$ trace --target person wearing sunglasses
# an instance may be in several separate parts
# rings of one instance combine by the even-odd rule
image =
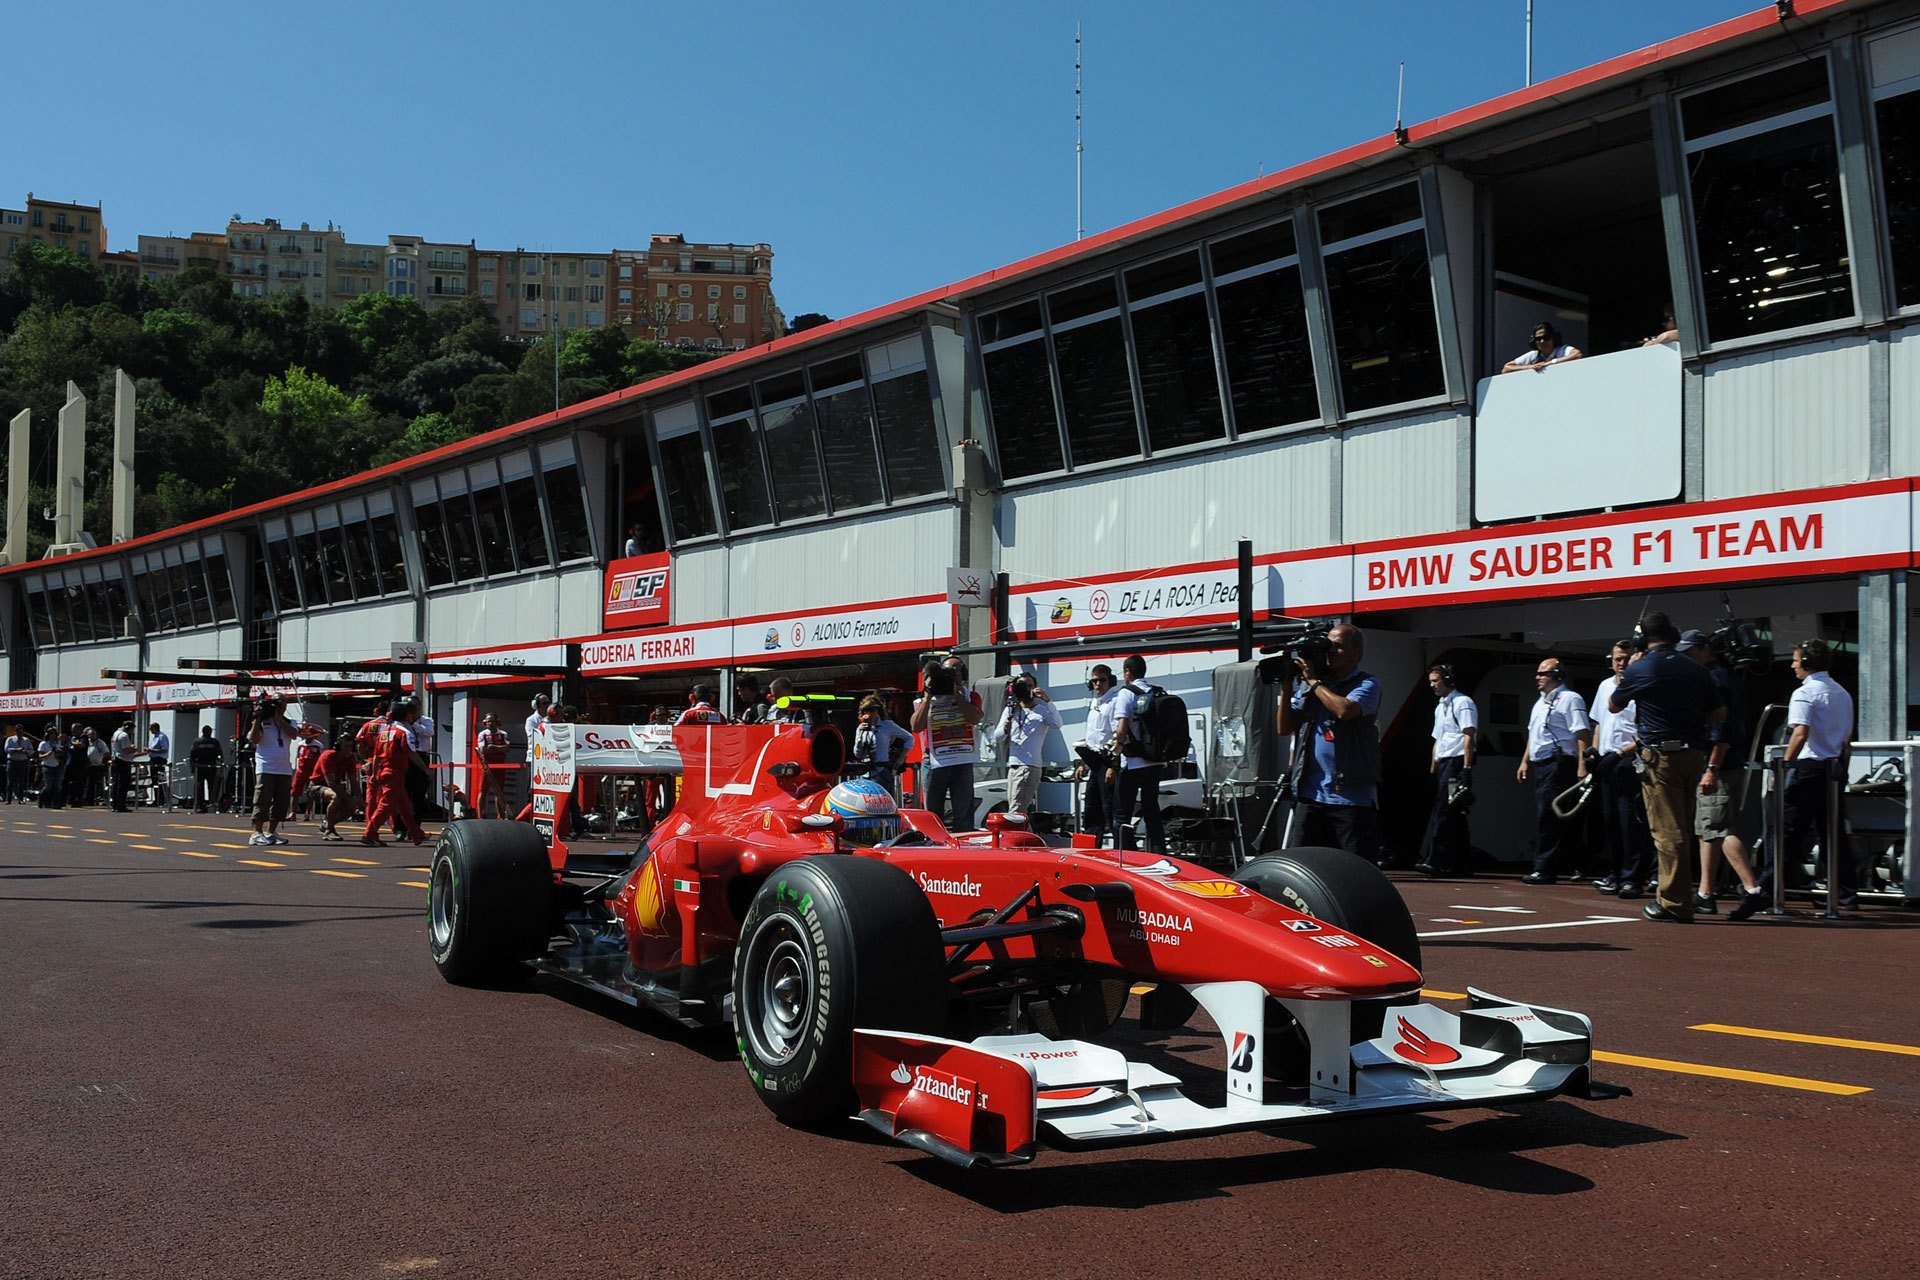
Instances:
[[[1534,326],[1531,332],[1528,350],[1505,364],[1501,373],[1513,373],[1527,371],[1538,373],[1553,365],[1582,358],[1583,352],[1578,348],[1564,342],[1558,329],[1549,321],[1544,320]]]

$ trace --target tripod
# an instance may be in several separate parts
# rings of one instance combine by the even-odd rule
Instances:
[[[1297,808],[1291,777],[1284,775],[1275,782],[1275,793],[1253,842],[1253,850],[1263,848],[1265,836],[1283,799],[1289,803],[1287,819],[1281,836],[1280,847],[1286,849],[1290,844]]]

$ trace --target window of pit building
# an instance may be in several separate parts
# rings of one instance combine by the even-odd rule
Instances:
[[[454,581],[453,562],[436,487],[432,477],[412,481],[410,486],[415,530],[427,585],[432,588],[449,585]]]
[[[303,609],[295,563],[296,553],[291,534],[284,520],[270,520],[263,523],[263,540],[274,596],[276,611],[282,613]]]
[[[754,384],[773,489],[776,515],[781,522],[826,514],[827,503],[812,415],[807,401],[804,374],[798,369]]]
[[[948,486],[942,444],[934,412],[932,386],[927,368],[926,351],[922,336],[914,334],[867,347],[864,353],[871,381],[875,420],[882,451],[884,473],[889,497],[894,501],[941,492]]]
[[[1212,331],[1199,252],[1190,250],[1127,269],[1123,274],[1149,446],[1154,453],[1223,438],[1226,431],[1212,340]]]
[[[1425,224],[1417,185],[1407,183],[1319,209],[1317,214],[1327,298],[1343,407],[1348,414],[1441,395],[1445,391]]]
[[[1690,95],[1681,102],[1681,127],[1708,340],[1719,342],[1843,319],[1855,313],[1838,167],[1836,132],[1827,62],[1815,57]]]
[[[709,394],[706,401],[716,470],[720,479],[721,495],[729,532],[772,523],[772,507],[758,439],[753,428],[753,410],[751,388],[743,386]]]
[[[1874,104],[1874,121],[1892,272],[1892,289],[1896,306],[1902,309],[1920,307],[1920,27],[1911,27],[1873,40],[1867,48]]]
[[[353,601],[358,595],[342,537],[340,506],[329,504],[313,511],[321,570],[327,596],[333,604]]]
[[[1053,291],[1046,298],[1067,439],[1067,463],[1075,469],[1140,454],[1141,449],[1123,327],[1115,281],[1109,276]]]
[[[1239,436],[1321,417],[1308,338],[1305,304],[1293,223],[1288,219],[1211,242],[1208,250],[1225,360],[1234,428]]]
[[[474,581],[487,576],[487,568],[482,555],[465,472],[457,471],[439,473],[435,478],[438,490],[442,515],[448,535],[448,546],[452,561],[454,580],[458,582]]]
[[[502,455],[497,459],[505,511],[515,542],[517,562],[524,571],[548,567],[551,563],[550,543],[531,451],[522,450]]]
[[[832,507],[837,512],[881,504],[884,499],[872,411],[860,357],[856,354],[810,366],[807,372]]]
[[[549,440],[540,446],[538,453],[551,533],[554,564],[561,565],[593,558],[594,546],[581,470],[575,454],[573,441],[569,439]]]
[[[711,536],[717,530],[696,405],[690,400],[656,410],[652,416],[660,476],[659,490],[665,495],[669,524],[675,541]]]
[[[311,511],[295,511],[289,518],[302,599],[308,608],[317,608],[330,603],[320,550],[319,538]]]
[[[977,316],[976,326],[989,412],[1002,476],[1013,479],[1063,470],[1064,462],[1041,307],[1035,298]]]

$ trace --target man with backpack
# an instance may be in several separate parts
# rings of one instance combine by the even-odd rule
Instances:
[[[1344,623],[1328,631],[1325,659],[1296,658],[1299,676],[1286,678],[1275,719],[1280,736],[1295,735],[1290,775],[1296,802],[1292,847],[1337,847],[1374,861],[1382,859],[1377,814],[1380,751],[1377,721],[1380,697],[1378,682],[1360,667],[1364,641],[1359,628]]]
[[[1114,702],[1114,746],[1121,758],[1119,768],[1109,771],[1113,784],[1112,828],[1116,850],[1133,848],[1133,826],[1136,798],[1145,821],[1149,852],[1164,854],[1167,848],[1157,789],[1165,763],[1186,756],[1184,704],[1160,687],[1145,684],[1146,666],[1143,656],[1134,653],[1122,662],[1124,682]]]

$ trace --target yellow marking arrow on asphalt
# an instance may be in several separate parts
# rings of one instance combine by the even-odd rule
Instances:
[[[1694,1030],[1790,1042],[1890,1053],[1911,1056],[1920,1056],[1920,1047],[1884,1042],[1822,1036],[1791,1032],[1767,1030],[1729,1025],[1709,1023],[1696,1025],[1688,1028]]]

